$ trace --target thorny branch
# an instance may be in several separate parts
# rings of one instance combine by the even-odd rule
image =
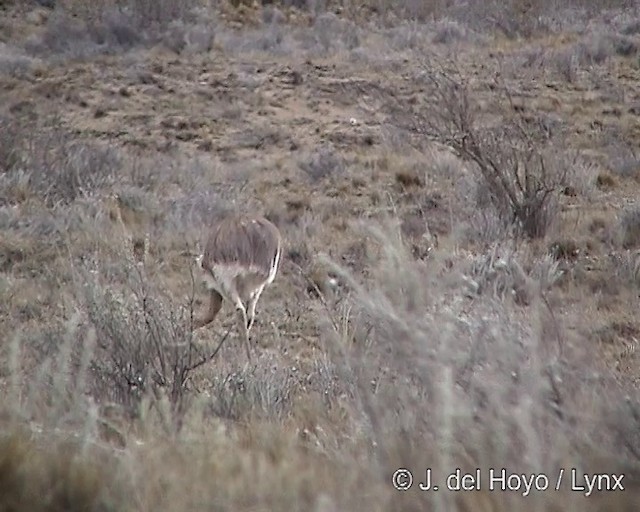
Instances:
[[[422,101],[406,101],[392,94],[386,103],[391,124],[405,131],[448,147],[461,159],[474,163],[488,191],[492,204],[505,222],[515,225],[520,233],[532,238],[542,236],[547,228],[552,197],[562,188],[567,176],[567,168],[549,168],[551,131],[541,119],[531,114],[526,115],[516,102],[499,69],[489,87],[493,94],[493,111],[481,117],[482,110],[476,97],[479,93],[471,89],[472,81],[461,72],[455,60],[445,63],[426,62],[416,78],[424,85]]]

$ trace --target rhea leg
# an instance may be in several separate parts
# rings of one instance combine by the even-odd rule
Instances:
[[[247,313],[248,315],[247,329],[250,330],[254,322],[255,318],[255,312],[257,303],[265,287],[264,283],[263,285],[258,288],[252,295],[249,300],[248,309]]]
[[[236,307],[236,311],[238,316],[239,329],[244,342],[246,348],[247,356],[251,363],[252,359],[250,347],[249,333],[246,309],[243,304],[239,302]]]
[[[206,315],[202,318],[194,322],[194,329],[197,329],[206,325],[207,325],[213,321],[221,309],[223,299],[221,294],[214,290],[210,290],[210,294],[209,305]]]

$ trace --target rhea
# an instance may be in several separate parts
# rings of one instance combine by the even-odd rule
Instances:
[[[224,218],[211,229],[202,255],[198,256],[197,261],[204,275],[203,280],[209,293],[209,305],[206,315],[195,323],[196,329],[209,324],[214,320],[221,309],[224,299],[235,306],[240,331],[245,343],[248,358],[251,362],[251,353],[249,332],[254,323],[257,303],[265,288],[274,281],[280,264],[282,238],[278,228],[265,217],[232,214]]]

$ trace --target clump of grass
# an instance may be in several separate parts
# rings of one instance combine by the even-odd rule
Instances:
[[[88,196],[112,184],[121,164],[120,156],[117,150],[95,143],[76,139],[54,120],[51,125],[37,125],[3,117],[0,121],[2,132],[0,139],[0,165],[4,171],[0,176],[1,187],[0,204],[14,204],[23,202],[33,196],[50,206],[62,203],[69,203],[81,197]]]
[[[596,186],[600,189],[607,190],[615,188],[617,184],[615,177],[611,174],[607,172],[602,172],[597,175],[596,181]]]
[[[353,22],[339,18],[338,16],[331,12],[325,12],[315,18],[313,28],[313,36],[325,52],[334,49],[341,49],[352,50],[356,48],[360,45],[360,30]]]
[[[589,451],[574,450],[575,442],[593,443],[592,432],[605,422],[606,415],[599,402],[593,402],[589,392],[578,395],[566,393],[583,385],[572,371],[579,353],[564,354],[568,358],[561,363],[556,357],[559,348],[531,321],[548,308],[536,299],[519,306],[529,308],[522,317],[509,301],[496,301],[499,295],[485,294],[468,302],[450,298],[461,293],[440,265],[437,248],[429,266],[414,262],[393,233],[370,225],[362,228],[379,246],[379,257],[370,262],[369,279],[363,282],[344,270],[341,274],[354,292],[348,316],[332,323],[338,329],[331,347],[341,355],[334,357],[357,382],[361,409],[368,429],[376,443],[376,452],[383,467],[399,460],[420,466],[420,456],[412,453],[419,439],[438,439],[439,455],[429,459],[435,469],[465,453],[479,466],[488,467],[498,458],[501,466],[512,464],[520,468],[551,467],[559,462],[558,453],[571,453],[582,467],[588,467]],[[542,290],[552,285],[558,264],[550,257],[535,263],[529,272],[515,269],[516,260],[507,258],[502,266],[513,271],[503,274],[517,281],[518,273]],[[493,263],[476,274],[488,278],[500,265],[492,252],[485,260]],[[571,424],[570,417],[584,418],[585,407],[592,411],[590,424],[582,423],[577,432]],[[403,448],[393,442],[392,431],[403,432]],[[503,445],[497,431],[509,432],[509,446]],[[607,443],[616,443],[616,433],[608,430]],[[510,404],[510,414],[500,412],[505,403]],[[555,449],[547,445],[548,435],[554,439]],[[512,439],[518,439],[518,449],[513,451]],[[533,425],[544,425],[545,435]],[[505,280],[499,288],[509,291]],[[491,279],[486,279],[488,289],[493,287]],[[629,415],[624,421],[630,424],[634,421]],[[555,334],[563,337],[561,328]]]
[[[215,37],[214,22],[194,24],[188,24],[181,20],[173,21],[167,28],[166,31],[162,36],[162,40],[165,46],[178,54],[184,53],[193,54],[208,52],[213,48]]]
[[[613,273],[621,285],[628,286],[635,288],[640,288],[640,251],[634,251],[628,250],[621,253],[614,253],[610,255],[611,265],[613,268]]]
[[[51,443],[51,439],[34,441],[32,436],[26,432],[18,430],[6,432],[0,436],[0,509],[8,511],[28,510],[35,512],[70,512],[112,510],[122,506],[122,510],[128,510],[127,496],[123,482],[119,483],[113,459],[97,451],[91,454],[83,453],[77,443],[67,441]]]
[[[608,163],[611,169],[614,174],[623,178],[629,178],[638,179],[640,176],[640,158],[637,156],[635,148],[629,145],[624,145],[621,147],[618,145],[610,149],[610,159]]]
[[[4,43],[0,42],[0,74],[8,76],[13,76],[19,78],[24,78],[33,70],[38,61],[30,57],[18,48],[11,47]]]
[[[619,227],[620,233],[621,244],[624,249],[635,249],[640,248],[640,207],[636,206],[627,208],[621,215]]]
[[[41,275],[47,271],[47,265],[57,259],[64,246],[66,229],[65,214],[61,208],[49,212],[39,201],[18,210],[12,207],[0,208],[0,228],[3,232],[3,236],[0,240],[0,271],[22,273],[35,277]]]
[[[449,44],[455,42],[462,41],[468,38],[468,31],[465,26],[454,20],[442,19],[437,22],[434,28],[434,34],[432,38],[432,41],[437,44]]]
[[[345,170],[345,161],[336,151],[331,145],[324,145],[314,150],[311,154],[303,156],[298,162],[298,166],[315,182],[330,176],[343,174]]]
[[[404,189],[415,187],[421,187],[424,185],[424,181],[418,172],[414,169],[405,169],[396,171],[395,176],[396,182]]]

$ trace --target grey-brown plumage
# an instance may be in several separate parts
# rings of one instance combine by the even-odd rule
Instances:
[[[263,217],[234,216],[223,219],[212,231],[204,252],[202,263],[203,269],[210,270],[214,265],[229,264],[235,264],[244,266],[267,277],[270,273],[273,265],[275,256],[279,251],[281,236],[276,226]]]
[[[210,292],[210,303],[207,315],[200,321],[196,323],[196,328],[206,325],[214,320],[221,308],[223,299],[233,303],[238,313],[249,359],[251,359],[249,339],[249,331],[254,322],[256,304],[265,287],[272,283],[278,270],[281,253],[281,236],[277,227],[264,217],[254,217],[242,215],[232,215],[223,219],[212,227],[203,254],[199,258],[199,263],[204,274],[204,280]]]

